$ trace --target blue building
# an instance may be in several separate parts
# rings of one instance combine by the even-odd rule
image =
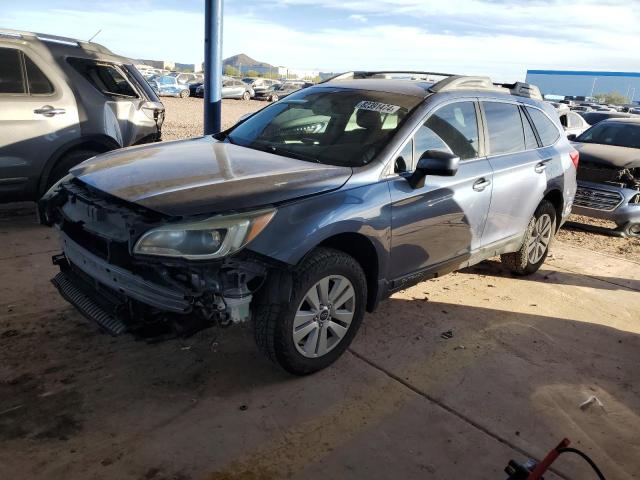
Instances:
[[[634,101],[640,99],[640,73],[626,72],[582,71],[542,70],[527,70],[526,82],[537,85],[543,94],[570,96],[589,97],[599,93],[609,93],[616,92]]]

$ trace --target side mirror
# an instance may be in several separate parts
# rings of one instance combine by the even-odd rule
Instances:
[[[575,141],[577,137],[577,135],[575,134],[569,134],[568,136],[567,134],[567,139],[571,141]]]
[[[459,166],[460,158],[452,153],[436,150],[428,150],[423,153],[419,159],[415,170],[412,175],[407,179],[412,188],[421,188],[424,184],[424,179],[426,175],[445,176],[454,176],[457,172]]]

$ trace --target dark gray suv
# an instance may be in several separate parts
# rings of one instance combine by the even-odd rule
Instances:
[[[527,84],[495,85],[486,77],[447,76],[435,83],[429,74],[412,73],[410,79],[397,79],[395,73],[355,72],[297,92],[257,112],[221,134],[165,144],[136,147],[108,153],[81,164],[49,191],[40,204],[41,222],[59,227],[64,252],[54,257],[61,270],[54,282],[63,296],[114,335],[127,331],[140,336],[164,333],[187,335],[203,327],[253,321],[257,344],[273,360],[292,373],[306,374],[328,366],[343,353],[356,333],[365,314],[393,292],[497,255],[518,275],[534,273],[545,260],[553,236],[571,210],[576,187],[577,152],[568,143],[554,109],[541,101],[538,89]]]
[[[10,30],[0,30],[0,202],[38,199],[50,186],[67,173],[70,168],[91,157],[121,147],[159,141],[164,115],[164,106],[130,60],[114,54],[101,45],[57,36]]]

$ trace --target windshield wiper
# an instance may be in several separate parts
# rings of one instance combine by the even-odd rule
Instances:
[[[316,163],[322,163],[320,160],[312,156],[297,152],[285,149],[275,145],[267,143],[263,144],[254,144],[247,145],[247,147],[262,151],[269,153],[276,154],[305,161],[310,161]]]

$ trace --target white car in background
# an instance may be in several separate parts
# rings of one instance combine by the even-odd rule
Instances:
[[[561,106],[556,108],[562,125],[566,135],[579,135],[588,129],[590,125],[583,117],[574,111],[570,110],[568,106],[561,104]]]

